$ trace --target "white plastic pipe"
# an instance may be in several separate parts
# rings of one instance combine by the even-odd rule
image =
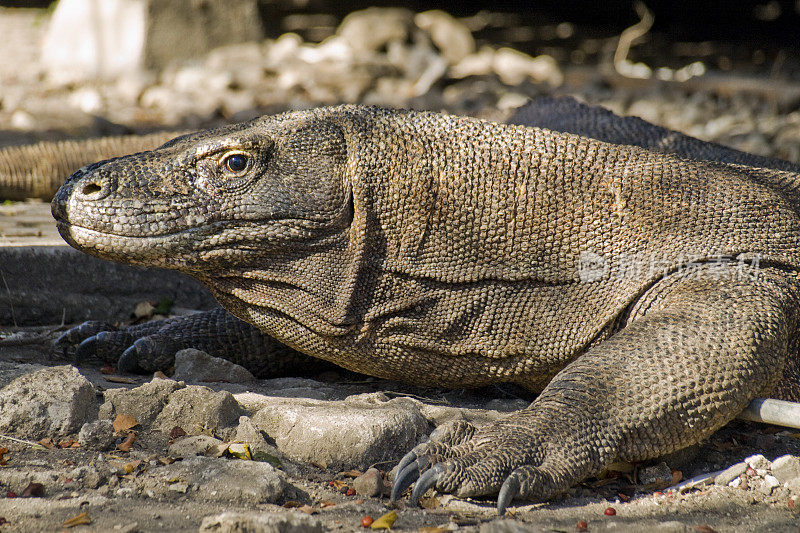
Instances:
[[[800,429],[800,403],[791,402],[773,399],[755,398],[743,412],[739,414],[738,418],[746,420],[771,424]]]

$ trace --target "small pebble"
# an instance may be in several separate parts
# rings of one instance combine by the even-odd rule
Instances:
[[[605,509],[604,514],[607,516],[614,516],[616,515],[616,511],[613,507],[609,507]]]
[[[371,526],[374,520],[371,516],[367,515],[368,516],[364,516],[361,520],[361,526],[365,528],[367,528]]]

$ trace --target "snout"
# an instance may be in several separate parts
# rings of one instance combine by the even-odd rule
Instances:
[[[107,161],[102,161],[81,168],[68,177],[65,182],[56,193],[51,203],[51,213],[55,220],[60,223],[68,222],[68,206],[71,200],[79,202],[95,202],[107,198],[111,191],[110,178],[104,173],[96,171]]]

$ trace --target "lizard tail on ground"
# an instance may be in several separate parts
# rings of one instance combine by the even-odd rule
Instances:
[[[101,160],[153,149],[183,133],[179,131],[167,131],[141,135],[111,136],[81,140],[45,141],[30,145],[13,146],[0,149],[0,200],[22,200],[26,198],[38,198],[49,201],[68,175],[83,166]]]

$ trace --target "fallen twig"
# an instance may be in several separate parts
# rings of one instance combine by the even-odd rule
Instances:
[[[35,449],[44,450],[48,449],[44,446],[35,442],[25,440],[16,438],[11,436],[0,434],[0,438],[6,439],[33,447]]]

